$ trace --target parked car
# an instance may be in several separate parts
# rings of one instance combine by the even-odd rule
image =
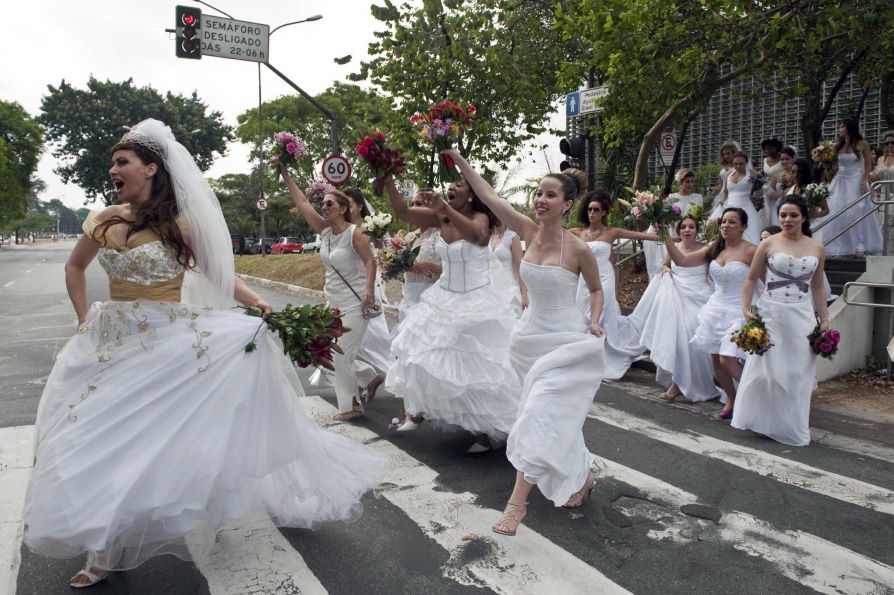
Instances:
[[[277,242],[277,238],[255,238],[249,248],[249,253],[257,255],[260,254],[271,254],[273,244]]]
[[[302,250],[303,244],[299,239],[292,237],[282,237],[277,242],[272,245],[272,254],[277,254],[300,253]]]
[[[321,240],[318,234],[310,241],[303,242],[302,253],[319,252]]]

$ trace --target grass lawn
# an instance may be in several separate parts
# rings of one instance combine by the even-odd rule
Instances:
[[[316,290],[322,290],[324,282],[324,270],[318,253],[302,254],[268,255],[235,255],[235,271],[239,273],[300,286]]]

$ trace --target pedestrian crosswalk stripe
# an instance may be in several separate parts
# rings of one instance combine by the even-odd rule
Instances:
[[[455,493],[439,489],[436,482],[438,473],[368,429],[348,424],[332,424],[329,420],[338,411],[320,397],[303,398],[306,410],[322,425],[328,429],[362,443],[368,444],[390,460],[390,467],[377,493],[399,508],[422,529],[427,536],[449,552],[451,557],[443,569],[445,576],[462,584],[488,588],[496,592],[515,595],[524,593],[557,595],[584,591],[609,595],[629,592],[599,571],[523,524],[515,537],[502,537],[491,533],[490,528],[502,512],[475,505],[475,495],[467,492]],[[469,543],[463,539],[470,536],[480,545],[483,541],[499,558],[499,564],[481,558],[471,561],[462,560],[462,555]]]
[[[894,491],[838,474],[826,471],[772,454],[698,433],[674,431],[648,420],[609,406],[597,403],[591,406],[588,417],[621,429],[628,430],[699,455],[722,461],[757,474],[825,496],[887,514],[894,514]]]
[[[23,532],[23,510],[27,486],[31,473],[33,458],[33,426],[0,427],[0,593],[15,594],[18,570],[21,562],[21,544]]]
[[[783,531],[749,514],[733,511],[722,514],[717,530],[721,539],[736,549],[749,555],[758,556],[771,564],[784,576],[822,593],[858,595],[873,595],[889,592],[894,584],[894,568],[814,535],[801,531]],[[634,487],[651,500],[663,504],[673,511],[663,521],[666,529],[662,532],[649,532],[652,539],[662,539],[664,535],[679,532],[680,526],[691,521],[678,512],[683,505],[698,503],[698,497],[677,487],[608,459],[594,455],[594,462],[597,469],[597,482],[608,478]],[[710,531],[714,523],[703,523]]]

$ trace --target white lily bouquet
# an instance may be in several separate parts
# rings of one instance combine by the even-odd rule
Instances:
[[[373,240],[378,240],[384,238],[388,231],[388,227],[392,224],[393,218],[391,213],[375,213],[364,218],[360,225],[362,231]]]

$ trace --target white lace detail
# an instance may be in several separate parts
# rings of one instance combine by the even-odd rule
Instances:
[[[122,252],[109,248],[102,248],[98,256],[98,260],[110,279],[119,279],[143,285],[150,285],[166,281],[178,276],[185,271],[185,267],[178,263],[174,251],[159,240],[142,244],[132,249]]]

